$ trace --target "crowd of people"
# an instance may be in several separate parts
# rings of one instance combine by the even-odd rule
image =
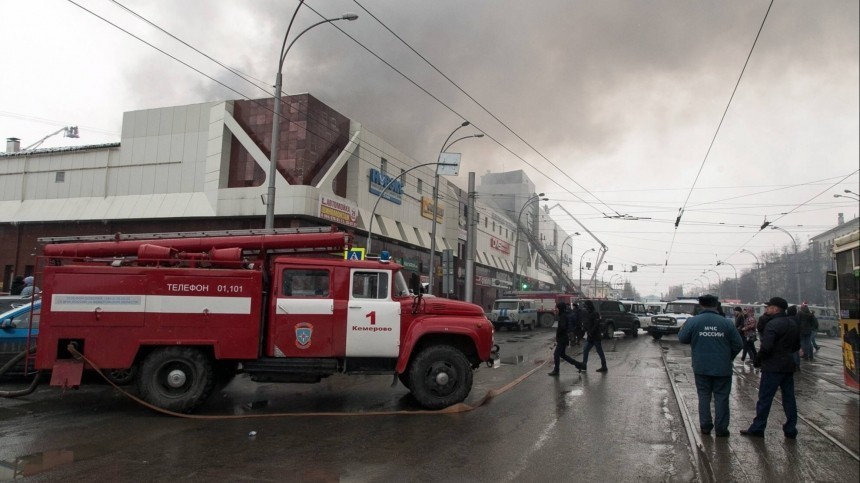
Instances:
[[[757,319],[752,308],[743,309],[737,306],[734,310],[734,323],[723,315],[718,298],[712,295],[702,295],[698,300],[701,309],[697,315],[687,320],[678,335],[680,343],[691,345],[692,365],[697,392],[700,432],[708,436],[714,431],[717,437],[728,437],[730,416],[729,403],[733,373],[733,361],[739,353],[742,360],[760,369],[760,384],[755,419],[739,434],[750,437],[764,437],[770,411],[776,392],[780,390],[786,420],[782,427],[785,438],[797,438],[797,408],[794,385],[794,373],[800,369],[801,359],[811,362],[818,347],[813,338],[818,326],[817,320],[806,304],[790,307],[785,299],[773,296],[765,305],[765,313]],[[580,304],[557,303],[558,321],[556,336],[556,345],[553,356],[554,367],[549,376],[559,376],[561,360],[567,361],[580,372],[586,372],[590,350],[595,348],[602,363],[597,372],[609,372],[601,344],[602,334],[599,315],[591,301],[586,300]],[[579,344],[585,338],[581,362],[566,354],[566,347]]]

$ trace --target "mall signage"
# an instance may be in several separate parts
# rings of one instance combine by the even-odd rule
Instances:
[[[371,168],[369,174],[370,181],[369,186],[370,193],[374,194],[398,205],[402,203],[403,187],[402,180],[395,179],[375,168]],[[389,188],[385,189],[386,185]]]
[[[507,255],[510,254],[510,245],[508,242],[498,239],[494,237],[491,237],[490,242],[490,247],[495,250]]]
[[[330,221],[357,228],[358,210],[357,206],[344,199],[338,199],[332,198],[321,193],[319,197],[318,214],[319,218]]]

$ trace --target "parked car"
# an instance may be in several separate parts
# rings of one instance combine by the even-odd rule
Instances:
[[[30,302],[30,297],[23,298],[17,295],[4,295],[0,297],[0,314],[4,313],[11,309],[22,306]]]
[[[36,300],[31,303],[29,301],[19,306],[6,311],[0,315],[0,366],[4,365],[17,355],[28,348],[28,339],[31,347],[35,345],[36,337],[38,333],[41,300]],[[24,371],[24,361],[16,365],[5,375],[21,375]]]
[[[601,317],[601,330],[605,339],[613,339],[615,330],[622,331],[627,335],[634,337],[638,336],[638,331],[640,324],[638,317],[627,310],[622,302],[617,300],[595,299],[581,299],[577,302],[581,304],[587,300],[591,300]]]

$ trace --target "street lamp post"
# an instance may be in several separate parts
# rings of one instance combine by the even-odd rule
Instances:
[[[440,176],[438,172],[438,166],[444,163],[439,162],[442,154],[455,143],[463,139],[475,137],[483,137],[483,134],[476,134],[459,138],[448,144],[448,142],[454,134],[463,127],[470,125],[470,121],[465,121],[451,132],[444,142],[437,158],[437,169],[434,177],[433,204],[432,208],[430,260],[428,274],[428,293],[433,293],[434,289],[434,278],[436,251],[436,239],[438,204],[438,198],[439,182]]]
[[[534,201],[538,201],[541,200],[546,201],[549,199],[543,197],[545,193],[540,193],[529,198],[522,206],[518,214],[516,226],[515,248],[514,255],[513,280],[514,286],[514,290],[520,289],[518,273],[518,251],[519,245],[520,223],[521,217],[526,207]]]
[[[834,194],[833,197],[836,198],[845,198],[850,199],[856,201],[860,201],[860,197],[856,197],[843,195],[839,194]],[[848,190],[845,190],[846,193],[852,193]]]
[[[708,276],[707,275],[707,271],[705,271],[699,276],[704,277],[704,278],[707,282],[707,287],[706,292],[710,292],[712,285]]]
[[[703,294],[707,292],[707,289],[705,289],[705,286],[703,282],[700,278],[695,278],[694,281],[699,283],[702,287],[702,294]]]
[[[578,236],[581,234],[578,232],[574,232],[574,233],[567,236],[564,240],[560,246],[559,252],[560,258],[560,264],[563,268],[563,258],[564,246],[567,241],[572,239],[573,236]],[[572,260],[573,252],[573,246],[571,241],[571,258]],[[571,279],[573,274],[571,272]]]
[[[346,13],[339,17],[322,20],[306,28],[287,45],[287,39],[292,25],[297,13],[305,0],[301,0],[296,8],[287,29],[282,46],[276,76],[274,102],[273,126],[270,159],[269,180],[266,203],[265,229],[270,230],[274,228],[274,215],[275,193],[279,140],[280,135],[279,122],[281,115],[282,75],[283,65],[288,52],[298,38],[311,29],[320,25],[340,20],[346,20],[351,21],[357,19],[358,15],[351,13]]]
[[[620,274],[615,274],[610,277],[609,286],[610,284],[610,292],[613,288],[614,284],[613,282],[615,277],[618,277],[623,279],[623,276]]]
[[[718,279],[717,290],[717,296],[719,297],[721,293],[721,284],[722,286],[721,278],[719,274],[719,273],[712,269],[710,269],[706,270],[712,272],[716,274]]]
[[[368,224],[368,230],[366,246],[366,254],[370,254],[371,252],[372,225],[375,218],[375,213],[379,203],[387,189],[397,180],[411,171],[418,168],[432,165],[436,166],[440,165],[451,166],[456,166],[455,164],[441,163],[423,163],[415,166],[404,171],[397,176],[390,179],[380,192],[372,210]]]
[[[584,251],[581,257],[579,265],[579,284],[581,292],[582,290],[582,269],[583,261],[585,254],[589,253],[590,252],[596,251],[595,247],[590,249],[585,251]]]
[[[771,229],[777,230],[782,232],[791,238],[794,245],[794,254],[796,270],[796,277],[797,299],[796,298],[798,305],[802,300],[801,292],[800,273],[800,265],[798,249],[798,245],[794,237],[787,231],[782,228],[772,225],[771,224]]]
[[[740,252],[742,253],[746,253],[751,255],[755,258],[756,262],[755,282],[756,288],[756,297],[759,302],[762,298],[761,296],[760,277],[761,265],[759,259],[756,254],[746,249],[741,249]]]
[[[739,284],[739,281],[736,268],[731,264],[727,262],[723,261],[719,261],[718,260],[717,265],[727,265],[734,269],[735,277],[735,299],[739,301],[739,292],[738,288]]]

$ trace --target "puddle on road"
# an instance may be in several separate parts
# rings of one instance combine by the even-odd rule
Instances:
[[[105,452],[93,446],[88,446],[75,449],[56,449],[19,457],[11,460],[0,460],[0,481],[8,481],[32,476],[46,472],[56,468],[104,454]]]

